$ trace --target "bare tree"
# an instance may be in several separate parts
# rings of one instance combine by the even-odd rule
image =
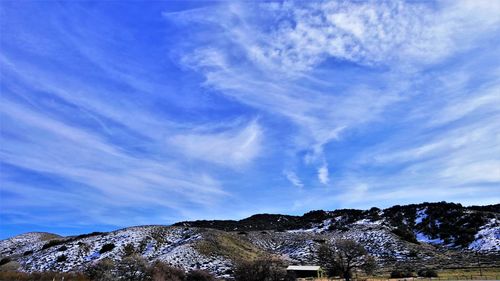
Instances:
[[[335,259],[335,249],[333,245],[329,243],[324,243],[326,244],[321,244],[318,250],[317,251],[317,257],[319,265],[324,269],[326,274],[331,277],[336,276],[341,276],[342,274],[341,270],[338,264]]]
[[[346,281],[350,281],[353,269],[361,269],[370,274],[375,270],[376,264],[373,257],[369,256],[364,247],[353,240],[337,240],[333,245],[327,244],[322,245],[318,250],[318,259],[320,263],[326,270],[329,275],[339,275],[346,279]]]

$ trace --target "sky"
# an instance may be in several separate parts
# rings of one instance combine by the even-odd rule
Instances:
[[[444,201],[473,205],[500,203],[500,1],[474,0],[466,1],[298,1],[221,1],[0,1],[0,239],[30,231],[45,231],[66,235],[112,230],[128,226],[150,224],[170,224],[178,221],[202,219],[240,219],[256,213],[300,214],[319,209],[387,207],[398,204]]]

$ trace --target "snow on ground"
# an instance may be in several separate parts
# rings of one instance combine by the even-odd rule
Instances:
[[[472,250],[480,251],[484,252],[489,251],[496,252],[500,251],[500,222],[496,218],[492,218],[487,224],[485,224],[475,236],[475,240],[470,244],[468,248]]]
[[[352,239],[363,245],[367,251],[369,253],[375,257],[380,258],[394,258],[397,260],[405,260],[409,253],[406,244],[394,234],[386,227],[382,226],[372,225],[355,224],[347,231],[337,233],[337,238],[346,239]]]
[[[227,270],[231,267],[231,263],[223,257],[214,256],[210,257],[203,256],[194,249],[195,243],[203,238],[197,229],[191,228],[154,226],[144,226],[123,229],[108,233],[99,234],[77,239],[70,237],[60,238],[63,243],[42,250],[43,244],[48,243],[35,234],[14,237],[12,241],[2,241],[0,250],[9,249],[10,245],[15,245],[16,241],[30,241],[34,242],[29,248],[34,254],[24,255],[18,253],[24,253],[28,248],[22,247],[16,252],[22,257],[18,259],[24,271],[43,271],[50,270],[63,271],[78,270],[105,258],[110,258],[114,260],[119,260],[123,259],[125,245],[132,244],[136,252],[150,261],[161,260],[182,268],[187,271],[194,269],[206,269],[221,277],[225,275]],[[100,251],[105,244],[113,244],[115,248],[106,252]],[[63,260],[62,256],[67,257]]]
[[[364,225],[368,226],[373,225],[381,225],[383,222],[383,220],[371,221],[373,220],[367,219],[362,219],[353,223],[353,224],[360,225]]]
[[[253,244],[265,250],[278,254],[295,263],[301,263],[305,264],[314,262],[318,246],[322,243],[329,242],[333,242],[338,239],[352,239],[362,244],[370,254],[378,258],[394,258],[397,260],[404,260],[408,258],[409,252],[405,243],[391,232],[389,228],[382,225],[380,221],[375,222],[367,221],[359,221],[352,224],[347,231],[334,231],[326,230],[318,232],[319,227],[315,226],[311,229],[305,229],[282,232],[275,232],[271,235],[258,232],[253,232],[249,233],[248,238]]]
[[[186,227],[143,226],[123,229],[108,233],[101,233],[80,237],[59,237],[44,233],[29,233],[0,241],[0,256],[15,256],[24,271],[39,271],[48,270],[65,271],[82,269],[104,258],[119,260],[124,256],[124,246],[131,244],[136,252],[150,261],[161,260],[182,268],[187,271],[194,269],[205,269],[214,273],[220,277],[228,277],[233,264],[229,258],[215,255],[207,256],[196,251],[198,241],[203,241],[208,230]],[[352,239],[363,245],[369,253],[379,260],[388,260],[398,262],[409,259],[411,251],[418,249],[418,255],[424,259],[432,257],[432,248],[407,242],[391,232],[392,228],[381,221],[359,220],[349,225],[344,229],[329,229],[335,221],[335,217],[303,229],[287,231],[249,231],[246,235],[241,237],[262,250],[281,256],[293,263],[310,264],[315,262],[316,253],[320,244],[341,239]],[[469,249],[479,251],[500,251],[500,222],[496,219],[491,219],[478,233],[474,242],[469,245]],[[430,238],[422,233],[415,233],[418,241],[433,244],[442,244],[443,240]],[[43,248],[49,239],[57,239],[61,241],[59,245]],[[418,210],[416,221],[423,220],[425,216],[425,210]],[[115,248],[106,252],[100,251],[105,244],[113,244]],[[61,260],[64,254],[67,260]]]
[[[44,244],[45,244],[47,239],[59,237],[57,235],[41,232],[31,232],[29,233],[22,234],[11,238],[0,241],[0,256],[21,255],[28,251],[33,250],[41,249]]]
[[[422,221],[426,218],[427,218],[427,213],[426,215],[427,208],[421,208],[423,209],[418,209],[417,212],[415,222],[415,224],[419,224],[423,222]]]
[[[328,230],[330,226],[332,223],[332,219],[327,219],[322,222],[323,223],[316,224],[309,228],[295,229],[286,231],[286,232],[291,233],[311,232],[312,233],[322,233]]]
[[[439,245],[443,244],[445,242],[441,239],[437,238],[433,239],[431,238],[427,235],[421,232],[417,232],[415,233],[417,241],[430,244]]]

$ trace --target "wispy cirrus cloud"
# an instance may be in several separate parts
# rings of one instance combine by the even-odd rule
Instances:
[[[3,128],[3,134],[16,134],[16,138],[4,139],[2,147],[1,156],[4,163],[25,169],[41,173],[46,173],[87,186],[89,194],[95,192],[106,197],[101,198],[100,205],[118,205],[127,206],[133,199],[133,204],[152,204],[174,209],[180,212],[184,209],[183,205],[188,204],[210,205],[218,196],[224,196],[225,193],[217,181],[201,171],[197,173],[186,172],[182,165],[161,159],[161,155],[156,159],[148,159],[139,154],[133,153],[105,140],[100,136],[82,129],[69,126],[60,121],[49,118],[30,108],[2,99],[0,110],[3,119],[10,124],[16,123],[16,132],[10,126]],[[75,202],[61,200],[61,204],[71,205]],[[83,212],[91,206],[82,205],[80,211]],[[113,198],[113,203],[106,203],[108,196]],[[21,195],[27,191],[18,189]],[[5,181],[6,186],[11,181]]]
[[[286,169],[283,173],[290,182],[291,183],[295,186],[300,188],[304,187],[304,185],[300,179],[295,172],[287,170]]]
[[[471,93],[458,85],[458,92],[443,94],[425,84],[442,87],[450,80],[431,78],[427,73],[440,73],[428,68],[434,66],[455,70],[461,68],[452,64],[451,60],[471,55],[495,33],[499,28],[498,6],[484,1],[459,1],[451,3],[411,3],[399,1],[350,3],[333,1],[301,3],[293,2],[258,4],[231,4],[227,10],[209,8],[185,13],[165,14],[168,19],[186,24],[195,23],[221,30],[212,40],[201,35],[194,36],[193,42],[205,42],[200,49],[194,43],[182,58],[184,65],[204,75],[206,86],[240,102],[267,112],[285,117],[298,128],[299,132],[295,137],[295,156],[304,155],[304,164],[316,166],[318,181],[324,184],[329,182],[329,162],[336,157],[324,147],[369,125],[387,121],[398,125],[400,117],[415,132],[426,134],[428,128],[407,120],[430,120],[444,126],[472,112],[475,116],[495,111],[491,106],[497,98],[494,80],[474,85],[481,94]],[[448,146],[451,142],[446,138],[439,144],[430,143],[409,149],[415,152],[427,150],[435,156],[432,145]],[[385,144],[388,150],[399,151],[399,142]],[[463,73],[471,74],[472,68],[463,67],[453,75]],[[434,164],[442,170],[451,165],[448,161]],[[495,137],[487,135],[488,145],[498,141]],[[486,158],[481,159],[487,167],[496,166]],[[385,152],[376,157],[390,157],[395,153]],[[493,89],[480,90],[492,83]],[[409,110],[406,116],[397,110]],[[441,112],[438,117],[432,110]],[[443,111],[443,102],[448,104]],[[466,121],[457,127],[466,126]],[[288,181],[291,174],[286,173]],[[476,124],[483,124],[483,119]]]
[[[188,156],[206,161],[234,167],[236,168],[249,163],[260,154],[261,150],[263,132],[257,121],[253,120],[243,128],[229,131],[228,130],[218,133],[202,132],[176,135],[169,138],[167,142],[181,151]]]
[[[336,1],[310,2],[276,2],[199,3],[161,2],[149,3],[76,3],[2,2],[1,71],[1,198],[0,220],[8,227],[35,222],[45,230],[52,225],[108,225],[116,226],[202,218],[229,218],[228,208],[241,216],[263,211],[295,213],[319,208],[383,206],[420,201],[448,200],[469,203],[498,201],[499,116],[500,63],[497,56],[500,30],[499,4],[488,1],[421,2],[387,1],[342,2]],[[50,195],[44,202],[36,199]]]
[[[21,25],[12,24],[20,19],[11,12],[17,7],[2,7],[6,12],[1,24],[9,24],[2,37],[2,71],[0,117],[2,121],[0,157],[2,164],[2,206],[2,223],[18,225],[36,223],[43,228],[78,221],[79,225],[99,224],[114,227],[150,223],[168,223],[209,213],[221,202],[232,196],[219,177],[222,172],[209,164],[216,163],[223,166],[248,164],[259,155],[263,132],[256,119],[248,123],[238,122],[218,126],[222,121],[176,116],[176,112],[189,110],[210,113],[212,107],[189,102],[187,95],[182,103],[171,96],[176,91],[170,81],[160,81],[154,66],[147,62],[151,57],[127,57],[115,50],[131,33],[122,31],[115,21],[102,17],[100,11],[81,10],[78,6],[61,6],[54,4],[43,16],[49,20],[38,23],[29,31],[35,22],[23,20]],[[90,29],[80,24],[84,17],[101,22],[101,26]],[[26,4],[22,13],[42,13],[37,5]],[[104,40],[101,36],[105,30],[117,30],[115,35]],[[46,220],[35,219],[34,213],[44,214]],[[65,13],[74,13],[74,17],[66,22]],[[208,164],[193,162],[190,158],[202,159]],[[66,212],[67,216],[59,216],[55,209]],[[46,195],[51,198],[39,203]],[[201,127],[212,129],[200,132]],[[66,28],[60,29],[63,21]],[[124,52],[134,53],[129,49]]]

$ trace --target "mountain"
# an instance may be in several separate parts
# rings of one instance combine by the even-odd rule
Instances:
[[[455,267],[477,265],[478,258],[482,265],[500,266],[500,205],[465,207],[459,204],[441,202],[396,206],[382,210],[377,208],[362,210],[347,209],[331,211],[313,211],[300,216],[261,214],[237,221],[225,220],[180,222],[170,226],[138,226],[105,233],[97,232],[76,236],[63,237],[47,233],[28,233],[0,241],[0,269],[15,268],[25,271],[35,271],[54,270],[59,271],[82,270],[89,265],[103,258],[120,259],[126,253],[132,251],[141,255],[152,261],[159,259],[188,270],[200,268],[208,270],[219,276],[230,276],[234,263],[241,259],[249,259],[267,254],[277,255],[291,263],[311,264],[316,263],[315,252],[320,244],[337,239],[353,239],[361,243],[383,268],[390,268],[399,263],[411,263],[417,266],[430,265],[444,267]]]

